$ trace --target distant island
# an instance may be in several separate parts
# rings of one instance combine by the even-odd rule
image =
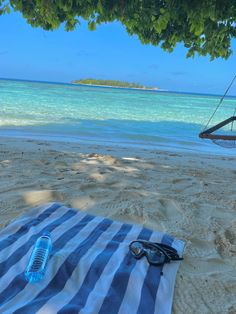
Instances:
[[[81,79],[79,80],[75,80],[70,83],[75,84],[87,85],[98,86],[113,87],[120,88],[131,88],[135,89],[154,90],[159,90],[159,88],[155,87],[147,87],[137,83],[131,83],[123,81],[113,80],[108,80],[90,79]]]

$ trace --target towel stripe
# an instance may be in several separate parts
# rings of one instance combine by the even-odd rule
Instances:
[[[118,313],[119,309],[124,297],[127,287],[129,278],[132,271],[137,261],[132,255],[128,252],[114,276],[110,287],[106,296],[98,313],[101,314],[107,314]],[[149,240],[153,231],[143,228],[138,237],[138,239]]]
[[[170,302],[162,302],[162,300],[167,300],[167,299],[171,300],[173,299],[174,291],[174,286],[172,283],[172,279],[176,277],[177,271],[179,267],[180,263],[180,261],[175,261],[175,262],[167,264],[164,265],[163,270],[164,275],[161,281],[160,281],[155,300],[155,308],[154,312],[155,314],[164,313],[171,313],[172,303]],[[181,256],[183,247],[183,242],[170,237],[167,238],[171,239],[172,245],[179,253]]]
[[[87,301],[89,294],[94,287],[98,278],[100,278],[105,267],[109,261],[112,256],[118,248],[121,242],[123,242],[128,233],[132,229],[132,225],[123,224],[119,230],[101,253],[97,255],[96,259],[92,263],[80,288],[76,295],[72,298],[70,302],[63,307],[57,314],[76,314],[83,308]]]
[[[36,232],[40,232],[43,228],[49,224],[49,223],[54,221],[60,217],[68,211],[68,208],[61,206],[49,216],[45,219],[43,220],[35,227],[30,228],[26,234],[22,237],[20,237],[14,242],[9,246],[2,250],[0,254],[0,263],[7,259],[20,247]],[[0,286],[0,290],[1,292],[1,288]],[[29,221],[29,220],[30,219],[26,220]]]
[[[90,292],[85,305],[80,312],[84,314],[91,314],[91,309],[93,309],[93,314],[97,314],[102,305],[103,301],[107,294],[111,285],[113,278],[115,274],[119,268],[124,258],[127,254],[129,250],[129,243],[138,237],[142,229],[142,227],[138,225],[133,225],[131,230],[128,234],[124,241],[120,244],[118,249],[112,256],[106,266],[101,276],[97,279],[96,283],[93,288]]]
[[[42,213],[37,217],[26,224],[20,227],[15,233],[10,235],[6,238],[4,240],[0,241],[0,252],[4,249],[8,247],[21,237],[22,237],[28,232],[30,228],[39,224],[44,220],[47,218],[60,207],[61,207],[61,205],[54,203],[53,205],[48,208]]]
[[[35,219],[38,215],[42,213],[50,207],[56,204],[60,206],[64,206],[62,204],[58,203],[48,203],[43,206],[39,206],[29,209],[24,213],[8,224],[2,229],[0,229],[0,236],[1,240],[0,242],[6,239],[8,236],[13,234],[17,232],[21,227],[29,222],[33,219]]]
[[[0,282],[1,282],[0,287],[0,294],[17,275],[25,271],[27,265],[33,248],[33,244],[26,253],[22,255],[20,260],[15,264],[7,271],[5,272],[4,276],[1,277]],[[13,255],[17,249],[26,243],[35,232],[35,228],[33,228],[27,235],[22,238],[14,243],[10,248],[8,253],[7,250],[4,250],[6,256],[4,260],[1,252],[1,261],[6,260]],[[45,222],[40,225],[40,228],[37,228],[38,233],[46,227],[51,223],[61,217],[68,212],[68,208],[64,207],[60,207],[60,209],[56,212],[49,218]],[[67,220],[62,224],[66,226],[66,229],[70,228],[73,224],[72,221],[78,222],[81,216],[84,216],[84,214],[78,213]],[[62,225],[58,225],[51,233],[52,241],[56,241],[58,232],[64,232]]]
[[[83,242],[77,246],[75,250],[69,255],[65,261],[58,270],[55,276],[45,288],[30,302],[26,305],[22,307],[18,310],[13,313],[16,314],[23,314],[34,313],[38,311],[45,303],[61,291],[64,287],[67,281],[70,277],[73,271],[79,262],[82,257],[86,252],[94,243],[100,236],[104,232],[105,232],[112,223],[112,221],[108,219],[103,219],[101,223],[97,226]]]
[[[177,248],[181,255],[183,251],[184,243],[162,233],[154,232],[141,226],[117,222],[102,217],[90,215],[85,212],[76,211],[54,203],[41,208],[32,209],[30,213],[7,227],[0,235],[0,314],[26,314],[31,313],[44,314],[48,313],[69,314],[130,314],[170,314],[174,288],[175,277],[180,263],[175,262],[164,265],[164,275],[161,276],[162,267],[157,267],[149,265],[146,259],[136,260],[129,251],[129,244],[132,240],[141,239],[164,243]],[[50,231],[53,244],[53,250],[48,262],[46,275],[41,282],[33,284],[28,283],[24,277],[24,273],[31,251],[36,240],[45,231]],[[35,219],[29,218],[37,215]]]
[[[132,313],[136,313],[138,308],[142,290],[143,283],[149,266],[148,262],[145,257],[141,259],[141,260],[137,262],[132,272],[131,273],[130,277],[124,298],[120,307],[119,310],[118,314]],[[164,234],[163,233],[153,232],[153,233],[149,240],[153,242],[161,242],[162,239]],[[149,279],[153,281],[153,278]]]
[[[57,239],[53,245],[53,250],[49,260],[51,260],[54,255],[66,245],[68,241],[80,232],[83,228],[87,226],[90,221],[94,219],[94,216],[88,215],[84,216],[82,220],[69,230],[68,230]],[[0,304],[2,304],[8,302],[15,296],[23,290],[28,283],[25,279],[24,276],[24,272],[17,275],[0,295]]]
[[[167,234],[164,234],[162,241],[162,243],[166,244],[167,245],[172,246],[174,239],[174,238]]]
[[[54,253],[49,260],[47,267],[47,276],[45,276],[43,280],[38,283],[26,285],[24,290],[19,291],[19,292],[13,300],[5,304],[4,303],[4,308],[8,308],[10,306],[12,310],[10,314],[14,313],[13,312],[13,308],[15,311],[32,300],[37,296],[40,291],[46,287],[57,272],[60,266],[63,264],[69,253],[64,256],[63,251],[71,252],[73,248],[75,243],[78,244],[83,242],[84,236],[89,234],[91,229],[94,229],[99,223],[104,218],[91,216],[80,212],[75,220],[73,216],[69,221],[68,221],[61,225],[59,225],[55,232],[51,233],[52,239],[58,239],[53,241],[53,251]],[[19,276],[15,279],[20,281],[14,281],[13,286],[18,286],[22,285],[22,279],[26,283],[25,279]],[[71,230],[73,235],[76,231],[75,238],[70,238],[64,237],[64,233],[65,229],[69,237],[69,231]],[[78,219],[80,216],[84,217],[78,224]],[[24,264],[27,265],[29,257],[28,255],[27,262]],[[76,224],[75,224],[70,220],[74,220]],[[62,254],[59,252],[62,248]],[[56,259],[57,263],[55,265],[55,260]],[[63,250],[64,246],[66,248]],[[55,259],[52,257],[55,256]],[[25,271],[25,265],[24,268]]]
[[[115,222],[104,232],[103,232],[93,245],[92,247],[87,250],[74,270],[71,276],[64,286],[63,290],[52,298],[42,307],[40,309],[36,314],[43,314],[53,308],[54,312],[57,313],[65,304],[69,303],[79,289],[83,283],[87,273],[91,265],[94,261],[99,253],[102,252],[107,245],[111,240],[112,236],[117,233],[120,228],[120,224]],[[97,271],[94,273],[96,274],[100,267],[100,265],[95,265]]]
[[[47,226],[42,230],[38,233],[31,236],[29,240],[23,245],[16,250],[8,259],[3,262],[0,263],[0,279],[10,268],[10,267],[17,263],[28,251],[33,244],[34,244],[38,237],[42,235],[42,233],[46,231],[50,232],[55,228],[56,228],[58,224],[62,223],[73,216],[77,213],[73,210],[68,210],[64,215],[57,220],[52,222],[51,224]],[[0,303],[1,305],[1,300]]]
[[[143,283],[141,295],[139,306],[137,312],[137,314],[145,314],[154,313],[155,307],[155,302],[156,296],[160,282],[161,278],[161,274],[163,269],[163,265],[158,267],[156,266],[150,265],[147,271],[146,276]],[[161,242],[162,243],[169,245],[171,245],[173,240],[172,238],[166,235],[164,235]]]

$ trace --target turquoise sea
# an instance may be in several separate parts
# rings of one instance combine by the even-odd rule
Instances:
[[[71,142],[93,143],[166,150],[204,152],[215,154],[235,154],[235,149],[222,148],[207,140],[198,139],[198,134],[206,123],[219,101],[220,96],[167,92],[109,88],[101,87],[91,87],[68,84],[5,80],[3,78],[0,82],[0,128],[1,136],[8,136],[32,138]],[[228,97],[223,103],[212,122],[211,125],[232,116],[236,103],[236,98]]]

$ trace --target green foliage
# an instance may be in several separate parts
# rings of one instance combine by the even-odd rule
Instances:
[[[182,42],[188,49],[187,57],[191,57],[195,54],[204,55],[210,55],[211,59],[219,57],[228,58],[231,54],[231,40],[236,37],[236,0],[121,0],[15,0],[0,0],[0,15],[9,11],[8,1],[13,10],[20,11],[29,24],[35,27],[41,27],[46,30],[53,30],[59,27],[63,22],[67,31],[74,30],[79,22],[78,18],[80,17],[88,21],[88,26],[90,30],[94,30],[98,24],[115,21],[120,21],[126,28],[127,32],[131,35],[136,34],[143,44],[148,44],[159,45],[165,50],[172,52],[178,42]]]
[[[140,88],[144,89],[147,88],[137,83],[131,83],[122,81],[112,80],[104,80],[94,79],[88,78],[90,79],[86,79],[76,80],[71,83],[80,84],[95,85],[112,86],[118,87],[135,88]]]
[[[7,13],[10,13],[10,8],[9,3],[5,3],[5,2],[4,0],[0,0],[0,15]]]

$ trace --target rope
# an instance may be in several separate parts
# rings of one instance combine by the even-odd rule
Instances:
[[[233,119],[231,126],[231,133],[233,130],[234,120]],[[236,112],[236,106],[234,112],[233,116],[235,116]]]
[[[223,101],[228,92],[231,87],[233,83],[236,78],[236,74],[233,79],[227,89],[224,94],[221,98],[216,108],[208,121],[206,125],[203,129],[204,130],[206,130],[213,117]],[[235,111],[236,113],[236,109],[235,107]]]

